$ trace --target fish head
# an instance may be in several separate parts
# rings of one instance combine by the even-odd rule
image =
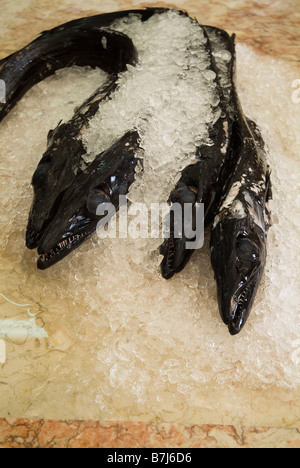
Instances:
[[[259,225],[250,222],[248,218],[238,219],[230,218],[232,219],[225,218],[216,225],[212,231],[211,246],[211,257],[217,285],[219,309],[224,323],[228,325],[229,331],[232,335],[238,334],[246,323],[250,313],[260,281],[265,264],[266,259],[265,234]]]
[[[49,191],[49,184],[53,183],[52,165],[48,162],[43,162],[37,169],[33,178],[35,196],[28,223],[26,241],[28,248],[37,248],[39,256],[37,267],[43,270],[50,267],[64,258],[94,233],[102,219],[109,221],[106,211],[98,208],[109,204],[116,209],[110,211],[111,217],[118,208],[120,194],[125,196],[130,185],[134,179],[136,161],[135,154],[138,136],[136,132],[129,132],[107,150],[96,157],[94,161],[82,172],[75,177],[69,187],[65,189],[65,183],[60,185],[56,179],[52,197]]]
[[[78,247],[88,238],[92,235],[101,219],[101,216],[97,216],[97,209],[103,204],[111,202],[110,189],[106,182],[101,183],[94,187],[92,183],[89,188],[79,180],[71,187],[64,194],[56,213],[44,230],[37,247],[39,256],[37,267],[43,270],[48,268],[61,260]]]
[[[26,235],[26,246],[31,249],[37,248],[44,232],[56,213],[67,190],[71,187],[80,171],[80,164],[75,155],[83,154],[80,141],[68,139],[62,136],[69,133],[68,124],[60,124],[56,129],[49,132],[48,137],[48,147],[32,177],[32,185],[34,192],[33,201],[30,212],[29,217]]]

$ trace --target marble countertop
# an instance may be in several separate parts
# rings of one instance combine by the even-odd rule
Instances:
[[[96,421],[63,421],[19,419],[2,419],[0,423],[0,447],[5,448],[300,448],[300,429],[268,428],[209,425],[205,424],[197,425],[150,423],[112,422],[101,423]]]
[[[167,2],[128,0],[88,0],[83,3],[79,0],[25,0],[1,0],[1,23],[0,58],[4,57],[25,45],[36,37],[40,32],[72,19],[113,11],[150,6],[176,7],[185,10],[201,22],[225,29],[229,32],[235,32],[240,41],[255,48],[260,53],[270,55],[292,62],[299,62],[300,53],[299,35],[300,13],[300,6],[298,0],[227,0],[213,0],[209,2],[202,0],[176,0],[172,2]]]
[[[202,0],[178,0],[173,2],[140,2],[136,0],[87,0],[83,2],[79,0],[2,0],[0,7],[0,59],[22,47],[35,38],[40,32],[72,19],[121,9],[138,8],[145,6],[173,6],[183,9],[203,23],[210,24],[236,33],[240,41],[252,47],[261,54],[285,60],[295,69],[295,73],[300,77],[300,32],[300,5],[298,0],[228,0],[213,0],[209,2]],[[267,447],[300,448],[300,428],[247,427],[235,425],[209,425],[202,421],[197,425],[173,424],[161,423],[157,421],[151,423],[139,422],[131,422],[64,421],[2,418],[0,422],[0,447],[100,447],[119,448],[124,447],[187,448],[242,448],[263,448]]]

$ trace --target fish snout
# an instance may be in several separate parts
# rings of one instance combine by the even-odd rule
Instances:
[[[30,216],[27,227],[26,234],[26,244],[27,248],[31,249],[36,249],[41,239],[42,235],[40,227],[35,224],[37,223],[34,223],[33,218]]]
[[[215,274],[217,285],[219,309],[223,322],[228,325],[229,331],[232,335],[238,334],[245,324],[249,316],[255,297],[260,282],[266,259],[266,249],[260,232],[250,226],[243,225],[243,220],[226,220],[219,223],[212,233],[211,252],[212,264]]]

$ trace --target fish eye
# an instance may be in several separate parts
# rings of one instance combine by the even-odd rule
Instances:
[[[259,255],[256,247],[254,243],[248,238],[243,235],[239,235],[237,238],[236,245],[236,249],[240,256],[245,257],[257,258]]]
[[[87,198],[86,205],[88,210],[90,214],[96,215],[97,213],[98,206],[105,203],[109,203],[110,201],[110,190],[108,185],[106,184],[101,184],[90,190],[90,191]]]
[[[236,246],[236,267],[239,273],[246,275],[252,270],[253,264],[259,257],[259,255],[255,246],[248,238],[240,234],[237,239]]]
[[[172,200],[173,202],[186,203],[194,204],[196,202],[198,190],[195,187],[191,186],[185,187],[187,186],[182,186],[177,189],[177,190],[173,192],[172,196]]]
[[[33,187],[35,187],[40,188],[44,186],[47,181],[50,168],[51,164],[50,165],[49,161],[38,166],[34,174],[32,179],[32,183]]]

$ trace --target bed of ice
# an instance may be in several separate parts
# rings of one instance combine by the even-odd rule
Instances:
[[[144,150],[139,155],[143,160],[143,175],[138,174],[135,183],[131,186],[128,197],[132,202],[149,204],[167,201],[171,192],[180,176],[180,170],[195,161],[195,145],[211,144],[208,133],[209,128],[220,116],[219,97],[216,85],[216,73],[210,69],[210,57],[205,47],[207,40],[197,22],[172,11],[162,15],[155,15],[144,24],[137,15],[132,15],[129,19],[116,21],[111,28],[127,34],[133,41],[138,53],[138,63],[135,67],[129,66],[127,71],[120,75],[117,93],[104,103],[98,113],[91,121],[84,137],[87,153],[92,156],[101,153],[129,130],[136,129],[140,137],[140,147]],[[169,52],[176,50],[175,54]]]
[[[34,87],[2,123],[0,129],[0,184],[1,188],[0,273],[0,304],[0,319],[26,320],[34,317],[38,326],[46,331],[48,338],[18,339],[0,336],[6,343],[6,360],[0,367],[0,415],[71,418],[132,419],[138,420],[159,418],[166,421],[192,421],[200,414],[205,422],[228,422],[235,418],[252,423],[248,411],[255,411],[256,422],[268,423],[284,400],[290,414],[280,415],[278,424],[293,424],[298,406],[295,396],[299,387],[300,342],[299,323],[299,142],[296,135],[299,128],[299,106],[292,101],[292,83],[297,77],[285,62],[258,55],[248,47],[237,44],[238,89],[245,113],[259,124],[268,147],[273,183],[273,225],[269,233],[267,266],[251,316],[241,334],[235,337],[230,336],[219,316],[208,245],[209,231],[203,249],[195,253],[185,270],[170,281],[162,279],[159,269],[158,241],[122,239],[99,239],[95,237],[56,266],[44,272],[36,270],[36,253],[27,250],[24,243],[25,229],[32,196],[30,181],[35,168],[45,149],[47,132],[62,119],[71,118],[75,106],[83,102],[106,77],[100,70],[78,69],[63,70]],[[168,176],[168,169],[162,165],[156,184]],[[166,115],[165,142],[168,147],[168,134],[170,116]]]

